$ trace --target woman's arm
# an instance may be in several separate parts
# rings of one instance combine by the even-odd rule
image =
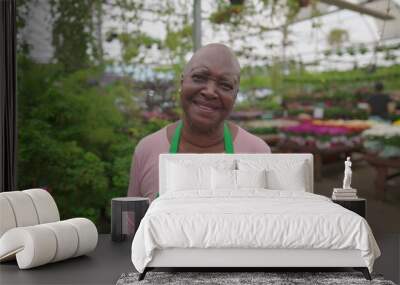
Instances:
[[[141,160],[140,156],[141,156],[139,152],[135,151],[134,155],[133,155],[130,173],[130,176],[128,189],[127,196],[133,197],[141,197],[142,195],[140,190],[140,186],[142,178],[142,174],[140,170],[141,168],[142,170],[141,164]]]

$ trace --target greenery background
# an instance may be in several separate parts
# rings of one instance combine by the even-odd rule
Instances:
[[[117,0],[113,1],[93,0],[50,0],[51,12],[53,18],[52,43],[55,50],[53,60],[48,63],[37,63],[29,57],[30,47],[20,36],[18,42],[18,165],[18,189],[41,187],[50,191],[56,201],[63,219],[78,216],[90,218],[98,227],[99,232],[110,232],[110,198],[126,195],[133,152],[140,139],[164,126],[178,116],[180,112],[177,102],[177,93],[181,69],[185,61],[185,57],[192,49],[192,30],[190,9],[191,1],[179,2],[179,12],[171,1],[164,1],[157,7],[147,8],[142,1]],[[357,68],[346,72],[333,71],[318,73],[307,72],[302,62],[285,62],[279,59],[272,59],[268,65],[242,68],[241,90],[246,93],[246,100],[237,105],[236,110],[251,110],[255,108],[263,111],[282,110],[281,100],[316,101],[314,94],[324,90],[326,96],[322,100],[350,101],[350,105],[360,99],[353,91],[360,87],[371,87],[376,80],[384,81],[389,90],[400,90],[400,65],[383,68]],[[175,74],[173,80],[165,85],[155,82],[138,82],[127,76],[121,76],[116,80],[107,81],[104,77],[107,67],[115,63],[106,57],[103,50],[102,41],[118,41],[121,45],[121,58],[118,64],[122,66],[132,66],[148,62],[147,52],[155,46],[166,61],[156,71]],[[246,8],[228,5],[225,1],[216,1],[217,10],[210,15],[210,21],[217,27],[224,24],[232,37],[244,37],[251,22],[245,22],[242,13],[252,14],[257,4],[268,5],[286,15],[284,27],[288,26],[299,8],[299,1],[289,0],[284,5],[277,1],[253,1]],[[134,24],[134,31],[122,32],[111,28],[101,41],[96,35],[96,27],[101,24],[105,12],[111,7],[118,7],[122,13],[114,15],[123,25]],[[140,29],[146,11],[153,14],[167,26],[165,39],[156,39],[144,33]],[[327,57],[332,53],[366,53],[365,48],[343,49],[340,44],[345,36],[343,31],[331,31],[332,51],[325,51]],[[34,0],[18,0],[18,31],[25,27],[27,11]],[[154,104],[147,101],[146,92],[150,87],[162,93],[169,88],[169,93],[163,95],[162,100]],[[252,90],[266,88],[273,91],[273,95],[260,99],[253,98]],[[160,110],[164,113],[170,112],[173,116],[161,117],[156,115],[144,116],[143,111]],[[342,105],[330,111],[332,117],[339,117],[348,112]],[[252,50],[245,47],[237,52],[238,56],[252,59]],[[397,47],[381,47],[377,52],[389,52]],[[258,26],[260,35],[269,30],[263,26]],[[169,103],[169,109],[163,109],[162,104]],[[140,105],[143,100],[147,102],[147,107]],[[300,113],[305,110],[291,110]],[[242,35],[237,31],[242,27]]]

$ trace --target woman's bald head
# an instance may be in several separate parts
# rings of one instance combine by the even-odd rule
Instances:
[[[206,59],[208,59],[215,64],[221,65],[234,74],[238,76],[238,82],[240,78],[240,66],[238,61],[235,55],[231,49],[225,45],[217,43],[213,43],[202,47],[196,51],[186,65],[183,72],[183,77],[194,67],[202,63]]]

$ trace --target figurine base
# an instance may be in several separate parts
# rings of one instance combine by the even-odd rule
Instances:
[[[334,188],[334,190],[332,194],[332,199],[335,200],[348,200],[357,199],[357,190],[353,188],[343,189],[345,188]]]
[[[334,192],[357,192],[357,189],[353,188],[334,188]]]

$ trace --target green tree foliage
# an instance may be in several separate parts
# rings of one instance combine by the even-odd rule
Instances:
[[[130,170],[134,148],[140,139],[164,126],[167,122],[160,120],[143,121],[135,99],[138,95],[134,91],[132,80],[128,78],[120,78],[112,84],[103,79],[104,71],[101,36],[101,27],[103,11],[107,8],[103,0],[50,0],[52,21],[52,42],[55,51],[53,63],[41,64],[33,62],[29,57],[29,47],[19,36],[18,63],[18,189],[43,187],[49,190],[55,199],[63,219],[79,216],[89,218],[96,223],[100,232],[109,232],[110,202],[111,197],[125,196],[128,188]],[[136,30],[133,34],[123,33],[115,35],[122,44],[122,59],[125,64],[140,62],[143,55],[134,51],[161,44],[160,40],[152,38]],[[18,0],[18,32],[25,26],[25,20],[33,2],[29,0]],[[139,0],[139,6],[126,7],[126,11],[134,10],[137,16],[141,5]],[[114,1],[119,8],[123,9],[127,1]],[[179,45],[179,39],[170,42],[169,49]],[[124,14],[120,16],[123,23],[126,19]],[[140,27],[140,18],[136,22]]]
[[[99,57],[99,51],[100,47],[96,46],[93,35],[94,29],[94,11],[100,8],[100,0],[71,0],[65,1],[55,0],[51,0],[52,13],[55,20],[53,27],[53,45],[55,49],[55,58],[63,65],[65,72],[72,72],[90,66],[90,61]]]
[[[59,76],[61,70],[59,65],[42,65],[34,63],[22,56],[19,61],[19,109],[18,116],[19,136],[18,185],[19,189],[43,187],[49,190],[55,198],[63,218],[82,216],[90,218],[99,225],[101,230],[107,230],[106,222],[109,218],[109,203],[111,197],[126,195],[131,159],[134,148],[140,138],[153,130],[146,131],[146,126],[130,112],[136,107],[134,103],[123,105],[130,110],[120,110],[115,102],[127,101],[130,94],[130,86],[122,81],[103,87],[100,83],[102,70],[94,69],[81,70],[68,75]],[[142,130],[138,137],[129,130],[133,128]]]

